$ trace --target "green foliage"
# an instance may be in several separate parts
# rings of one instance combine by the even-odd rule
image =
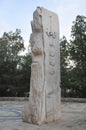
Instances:
[[[70,90],[70,76],[69,61],[69,50],[70,46],[68,42],[67,41],[66,37],[64,35],[63,37],[60,41],[60,51],[61,55],[60,53],[61,57],[60,55],[61,59],[60,61],[61,75],[61,90],[62,94],[61,92],[62,96],[63,97],[67,97],[68,95],[67,91],[68,91],[69,88]]]
[[[64,89],[64,95],[62,96],[77,97],[86,97],[86,17],[78,15],[76,18],[76,19],[73,23],[73,25],[71,31],[71,35],[72,39],[70,41],[68,45],[67,42],[66,38],[62,38],[64,39],[61,41],[61,64],[64,64],[62,65],[61,66],[61,87],[63,91]]]
[[[71,58],[74,62],[75,66],[72,71],[73,75],[73,78],[72,78],[75,83],[74,84],[76,83],[76,85],[75,89],[78,90],[80,95],[78,96],[82,97],[86,97],[86,17],[78,15],[76,18],[76,19],[73,23],[71,34],[72,38],[71,43],[70,41],[71,45],[70,52]]]
[[[17,28],[15,32],[10,31],[12,32],[6,33],[6,31],[0,39],[0,96],[24,96],[25,92],[29,91],[29,82],[28,84],[30,77],[30,66],[29,68],[27,67],[31,65],[31,61],[30,63],[25,63],[28,62],[28,57],[30,56],[22,56],[21,57],[20,52],[24,50],[24,41],[20,34],[22,32],[18,29]],[[24,69],[26,69],[26,73],[25,71]],[[21,63],[24,62],[24,64]],[[24,76],[27,75],[26,77]],[[24,68],[25,67],[27,68]]]
[[[22,75],[23,73],[22,85],[24,86],[24,90],[26,94],[27,95],[30,89],[30,80],[31,72],[31,68],[32,58],[30,53],[29,53],[23,57],[23,62],[21,64],[22,69],[21,70]],[[25,88],[26,88],[26,89],[25,90]]]

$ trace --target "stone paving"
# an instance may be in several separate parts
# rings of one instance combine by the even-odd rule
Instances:
[[[24,105],[28,103],[27,101],[0,101],[0,130],[86,130],[86,103],[80,103],[66,102],[62,102],[62,106],[61,104],[62,110],[61,109],[62,113],[62,119],[57,122],[52,123],[43,125],[42,126],[34,125],[22,122],[22,112]]]

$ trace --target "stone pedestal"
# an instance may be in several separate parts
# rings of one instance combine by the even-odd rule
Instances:
[[[60,87],[60,54],[59,35],[59,29],[58,16],[54,13],[43,8],[39,7],[38,6],[36,10],[33,14],[33,20],[31,23],[32,29],[32,33],[30,37],[31,48],[32,52],[32,59],[31,72],[31,76],[30,93],[29,102],[28,106],[25,107],[23,113],[23,121],[36,124],[41,124],[51,122],[60,119],[61,115],[60,102],[61,102]]]

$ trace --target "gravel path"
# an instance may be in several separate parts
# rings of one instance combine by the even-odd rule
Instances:
[[[25,103],[29,103],[26,101],[0,101],[0,130],[86,130],[86,103],[80,103],[66,102],[62,102],[61,107],[62,112],[62,116],[61,120],[60,120],[57,122],[52,123],[40,126],[36,125],[34,125],[22,122],[21,115],[22,117],[22,110],[23,108]]]

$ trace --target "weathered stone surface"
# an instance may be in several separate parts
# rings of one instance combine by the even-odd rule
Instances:
[[[29,105],[24,109],[23,116],[23,121],[31,123],[40,124],[48,122],[56,121],[57,120],[61,117],[60,102],[60,97],[61,99],[60,92],[60,56],[59,37],[59,29],[58,16],[54,13],[43,8],[39,7],[37,7],[37,8],[33,15],[33,21],[31,22],[32,28],[32,33],[30,37],[30,40],[32,52],[32,57],[31,76],[31,85],[30,90]]]

